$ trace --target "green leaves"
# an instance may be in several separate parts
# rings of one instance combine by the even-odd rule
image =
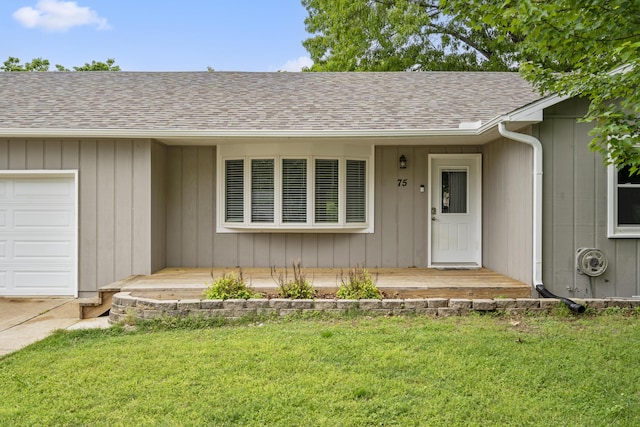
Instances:
[[[22,72],[20,71],[28,72],[35,71],[37,72],[48,71],[50,64],[48,60],[40,58],[35,58],[30,62],[26,62],[23,64],[20,63],[20,59],[15,57],[10,56],[0,67],[0,71],[9,72]]]
[[[498,40],[488,28],[469,29],[465,18],[444,14],[437,1],[413,0],[302,0],[309,14],[305,21],[306,29],[313,36],[303,42],[314,63],[310,71],[382,71],[405,70],[508,70],[511,64],[509,44],[514,40]]]
[[[522,74],[544,94],[558,94],[564,96],[581,96],[590,100],[590,108],[583,120],[595,123],[590,147],[603,155],[604,162],[621,166],[630,166],[634,172],[640,167],[640,90],[640,2],[636,0],[593,0],[577,2],[572,0],[532,1],[487,0],[483,1],[447,0],[442,2],[449,13],[467,16],[473,29],[487,24],[502,32],[501,38],[514,37],[523,40],[514,46]]]
[[[286,267],[284,273],[278,272],[275,266],[271,266],[271,276],[278,286],[278,295],[280,298],[301,299],[311,299],[315,298],[317,292],[312,283],[306,279],[306,275],[302,272],[301,261],[292,261],[293,273],[293,278],[289,279]]]
[[[336,296],[341,299],[381,299],[382,296],[370,274],[364,267],[356,266],[348,271],[346,279],[343,275],[341,278],[341,283],[337,292]]]
[[[44,72],[49,71],[50,65],[49,59],[35,58],[30,62],[26,62],[22,65],[19,58],[13,57],[10,56],[0,67],[0,72]],[[74,66],[73,71],[121,71],[120,67],[115,64],[115,59],[108,58],[106,62],[92,61],[91,64],[87,63],[80,67]],[[67,72],[71,70],[61,65],[56,64],[55,67],[58,72]]]
[[[74,71],[121,71],[120,67],[116,65],[114,59],[109,58],[104,62],[97,61],[92,61],[91,64],[87,63],[79,67],[73,66]]]
[[[243,299],[258,298],[262,296],[254,292],[245,284],[241,269],[238,274],[233,272],[227,273],[213,281],[204,292],[203,296],[208,299],[219,299],[223,300],[230,299]]]

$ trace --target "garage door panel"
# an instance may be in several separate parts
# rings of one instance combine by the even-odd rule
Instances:
[[[0,295],[77,295],[77,227],[75,193],[75,177],[71,175],[62,176],[58,175],[52,176],[22,177],[0,175],[0,246]]]
[[[26,233],[11,235],[8,239],[0,240],[0,260],[7,264],[26,263],[48,263],[71,262],[75,259],[76,253],[76,242],[71,240],[59,239],[59,234],[48,236],[44,233],[37,236],[30,235]]]
[[[18,270],[13,271],[13,280],[16,289],[67,289],[72,282],[72,275],[67,271],[61,271],[42,269],[38,271],[34,271],[34,269],[24,270]]]
[[[70,201],[74,199],[74,193],[75,185],[66,178],[42,178],[40,179],[15,179],[13,187],[13,199],[17,201],[32,200],[40,201],[47,200]]]
[[[58,263],[61,260],[72,260],[74,251],[74,245],[69,241],[55,241],[51,240],[41,241],[34,240],[30,241],[13,241],[13,253],[14,261],[40,261],[51,260]]]
[[[22,229],[41,230],[70,229],[73,225],[73,213],[68,210],[54,210],[18,209],[13,211],[13,228],[17,231]]]

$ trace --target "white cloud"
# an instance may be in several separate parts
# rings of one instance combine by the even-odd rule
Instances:
[[[70,1],[48,0],[39,0],[35,7],[23,7],[15,11],[12,16],[17,21],[27,28],[41,28],[51,31],[64,31],[76,26],[90,25],[94,25],[100,30],[109,29],[110,27],[106,19],[101,17],[93,10],[88,7],[80,7],[76,2]]]
[[[285,64],[276,69],[280,71],[293,72],[297,72],[301,71],[305,67],[310,67],[313,65],[313,61],[308,57],[299,57],[299,58],[287,61]]]

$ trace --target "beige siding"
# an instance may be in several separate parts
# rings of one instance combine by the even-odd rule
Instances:
[[[165,267],[167,254],[166,249],[166,187],[167,183],[166,174],[166,166],[167,150],[164,145],[155,142],[151,144],[151,204],[152,208],[151,221],[151,271],[155,272]]]
[[[532,284],[532,187],[533,183],[532,148],[525,144],[505,139],[501,139],[484,146],[483,167],[483,266],[526,283]]]
[[[593,128],[592,124],[577,122],[585,112],[588,104],[578,99],[572,99],[546,110],[544,122],[536,127],[536,134],[543,144],[545,168],[544,180],[543,251],[543,280],[548,288],[562,296],[591,297],[590,290],[592,286],[596,297],[617,296],[627,297],[640,294],[640,239],[609,239],[606,234],[607,216],[607,179],[601,156],[589,150],[588,145],[590,139],[588,132]],[[575,251],[581,247],[594,247],[603,250],[609,260],[609,266],[604,275],[592,279],[577,272],[575,266]]]
[[[305,267],[346,267],[358,264],[373,267],[426,267],[428,258],[427,225],[427,192],[419,193],[420,184],[427,186],[427,157],[429,153],[481,152],[479,147],[387,147],[376,147],[375,158],[375,232],[371,234],[327,233],[215,233],[216,147],[167,147],[167,215],[167,239],[166,250],[168,267],[256,267],[283,266],[299,258]],[[398,169],[398,158],[402,153],[407,157],[410,166],[404,170]],[[407,178],[407,187],[398,187],[397,180]]]
[[[50,170],[71,169],[79,170],[79,287],[79,296],[91,296],[100,287],[132,274],[147,274],[151,272],[150,259],[150,231],[149,220],[151,209],[149,192],[150,184],[150,141],[109,140],[5,139],[0,141],[0,169],[19,170],[46,169]]]

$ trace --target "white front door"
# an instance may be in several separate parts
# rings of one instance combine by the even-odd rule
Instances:
[[[59,172],[32,172],[0,171],[0,296],[77,296],[77,231],[76,172],[63,173]]]
[[[481,267],[481,154],[431,154],[429,158],[430,182],[429,209],[430,217],[429,224],[430,248],[429,265],[435,267]]]

